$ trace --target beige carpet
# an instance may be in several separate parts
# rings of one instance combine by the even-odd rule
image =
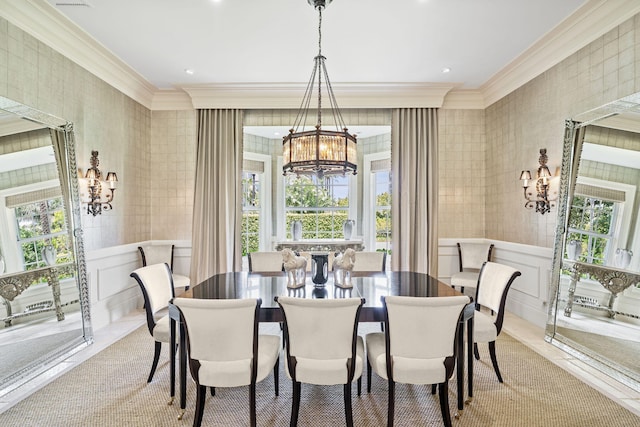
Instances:
[[[166,349],[153,382],[147,385],[146,379],[152,354],[152,342],[144,326],[10,409],[0,416],[1,426],[190,426],[193,422],[195,394],[193,383],[189,381],[186,416],[181,422],[177,420],[178,404],[167,406],[169,370]],[[475,398],[466,408],[460,421],[453,419],[454,426],[628,426],[640,424],[637,417],[507,335],[503,333],[497,342],[498,356],[505,384],[498,383],[490,364],[486,346],[481,347],[482,360],[475,365]],[[344,426],[342,386],[320,387],[304,385],[299,426]],[[395,426],[442,425],[437,395],[431,396],[430,387],[398,385],[397,391]],[[207,397],[203,426],[235,426],[248,425],[248,390],[243,389],[219,389],[216,397]],[[274,397],[272,377],[257,385],[258,426],[287,426],[289,422],[291,389],[290,382],[281,371],[280,397]],[[386,382],[374,374],[372,394],[367,395],[364,378],[362,397],[353,397],[355,426],[386,426],[387,391]],[[455,412],[455,385],[452,379],[450,398],[451,413]]]

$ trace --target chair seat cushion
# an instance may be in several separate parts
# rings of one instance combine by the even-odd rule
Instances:
[[[455,287],[476,288],[478,280],[479,274],[478,272],[458,272],[451,275],[451,285]]]
[[[427,359],[422,359],[393,356],[393,373],[394,381],[409,384],[438,384],[446,381],[446,370],[444,364],[444,357]],[[367,353],[368,360],[375,373],[384,379],[387,379],[385,333],[373,333],[366,335]]]
[[[176,288],[185,288],[189,286],[190,286],[190,278],[186,276],[178,274],[172,274],[174,286],[174,290]]]
[[[153,338],[157,341],[162,342],[166,342],[166,343],[170,342],[170,326],[169,317],[170,316],[166,315],[157,321],[155,326],[153,330]]]
[[[298,382],[319,385],[326,385],[347,384],[347,359],[320,360],[316,359],[297,357],[296,372],[296,378]],[[353,381],[357,380],[362,375],[364,356],[364,340],[358,335],[356,345],[356,360],[355,371]],[[287,364],[286,369],[288,377],[291,378]]]
[[[485,343],[495,341],[497,337],[497,330],[495,324],[495,317],[483,312],[475,311],[474,316],[474,330],[473,332],[474,342],[479,343]]]
[[[246,359],[229,361],[216,361],[200,360],[200,367],[198,373],[200,385],[211,387],[235,387],[249,385],[251,382],[251,358]],[[257,383],[268,376],[275,364],[275,362],[278,358],[280,349],[280,337],[273,335],[260,335],[258,338],[258,367],[256,381]]]

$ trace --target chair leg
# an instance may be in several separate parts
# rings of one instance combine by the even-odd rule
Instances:
[[[279,396],[279,356],[276,360],[274,367],[274,373],[273,371],[274,378],[275,396]]]
[[[215,397],[215,387],[210,387],[210,393],[212,397]]]
[[[393,427],[394,419],[395,394],[395,382],[389,379],[388,384],[388,391],[389,389],[388,398],[388,418],[387,427]]]
[[[496,355],[495,345],[495,341],[493,341],[488,343],[490,355],[493,366],[498,378],[499,382],[503,384],[503,380],[498,366]]]
[[[347,383],[349,384],[344,384],[344,397],[345,411],[346,423],[347,427],[353,427],[352,401],[351,396],[351,383]]]
[[[206,396],[206,386],[197,385],[196,410],[195,408],[194,422],[193,427],[200,427],[202,422],[205,402]]]
[[[432,384],[431,387],[431,391],[432,395],[435,395],[436,394],[436,390],[437,384]]]
[[[250,426],[252,427],[256,427],[256,385],[253,381],[251,385],[250,383],[249,395],[250,401]]]
[[[357,381],[357,395],[360,396],[361,396],[362,380],[362,376],[360,376]]]
[[[370,393],[371,391],[372,370],[372,369],[369,361],[367,357],[367,393]]]
[[[450,414],[448,396],[448,382],[446,381],[439,384],[439,397],[444,426],[446,427],[450,427],[452,426]]]
[[[290,423],[290,427],[296,427],[297,425],[299,410],[300,399],[301,393],[301,383],[293,381],[293,391],[292,410]]]
[[[150,373],[148,377],[147,383],[150,383],[152,380],[159,361],[160,354],[161,350],[161,342],[157,341],[155,341],[154,353],[154,357]]]
[[[478,347],[477,343],[474,342],[473,346],[473,350],[474,354],[476,360],[480,360],[479,351],[478,352]]]

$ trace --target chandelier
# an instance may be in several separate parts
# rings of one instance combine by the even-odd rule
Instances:
[[[349,134],[337,104],[330,82],[321,50],[322,35],[321,31],[322,19],[322,10],[333,0],[307,0],[319,12],[318,39],[318,54],[314,59],[314,67],[299,110],[293,126],[288,135],[283,138],[283,174],[307,175],[314,174],[321,178],[326,175],[345,174],[349,172],[355,174],[357,169],[356,160],[356,136]],[[322,129],[322,90],[323,78],[328,98],[335,130]],[[304,130],[314,89],[317,86],[317,120],[314,130]]]
[[[98,151],[92,150],[90,161],[91,166],[87,171],[84,178],[88,180],[88,193],[82,202],[87,204],[87,213],[96,216],[104,210],[109,210],[113,209],[111,203],[113,201],[116,184],[118,180],[115,172],[108,172],[105,181],[102,181],[102,173],[98,167],[99,166]],[[105,192],[103,200],[103,184],[108,187]]]
[[[526,200],[525,207],[532,210],[535,206],[535,211],[543,215],[550,212],[551,208],[555,206],[555,202],[558,196],[557,191],[550,191],[550,180],[552,176],[547,165],[548,158],[546,149],[540,149],[539,164],[536,175],[536,179],[532,180],[531,174],[529,170],[522,170],[520,178],[524,191],[524,196]]]

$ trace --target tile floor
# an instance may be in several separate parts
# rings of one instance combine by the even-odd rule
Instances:
[[[504,330],[544,357],[582,380],[640,417],[640,392],[635,391],[591,367],[579,359],[544,341],[544,334],[543,330],[516,316],[506,313]],[[96,331],[94,343],[71,356],[63,361],[54,368],[50,369],[18,388],[0,398],[0,413],[1,413],[77,365],[81,363],[145,323],[144,311],[138,310],[106,327]]]

